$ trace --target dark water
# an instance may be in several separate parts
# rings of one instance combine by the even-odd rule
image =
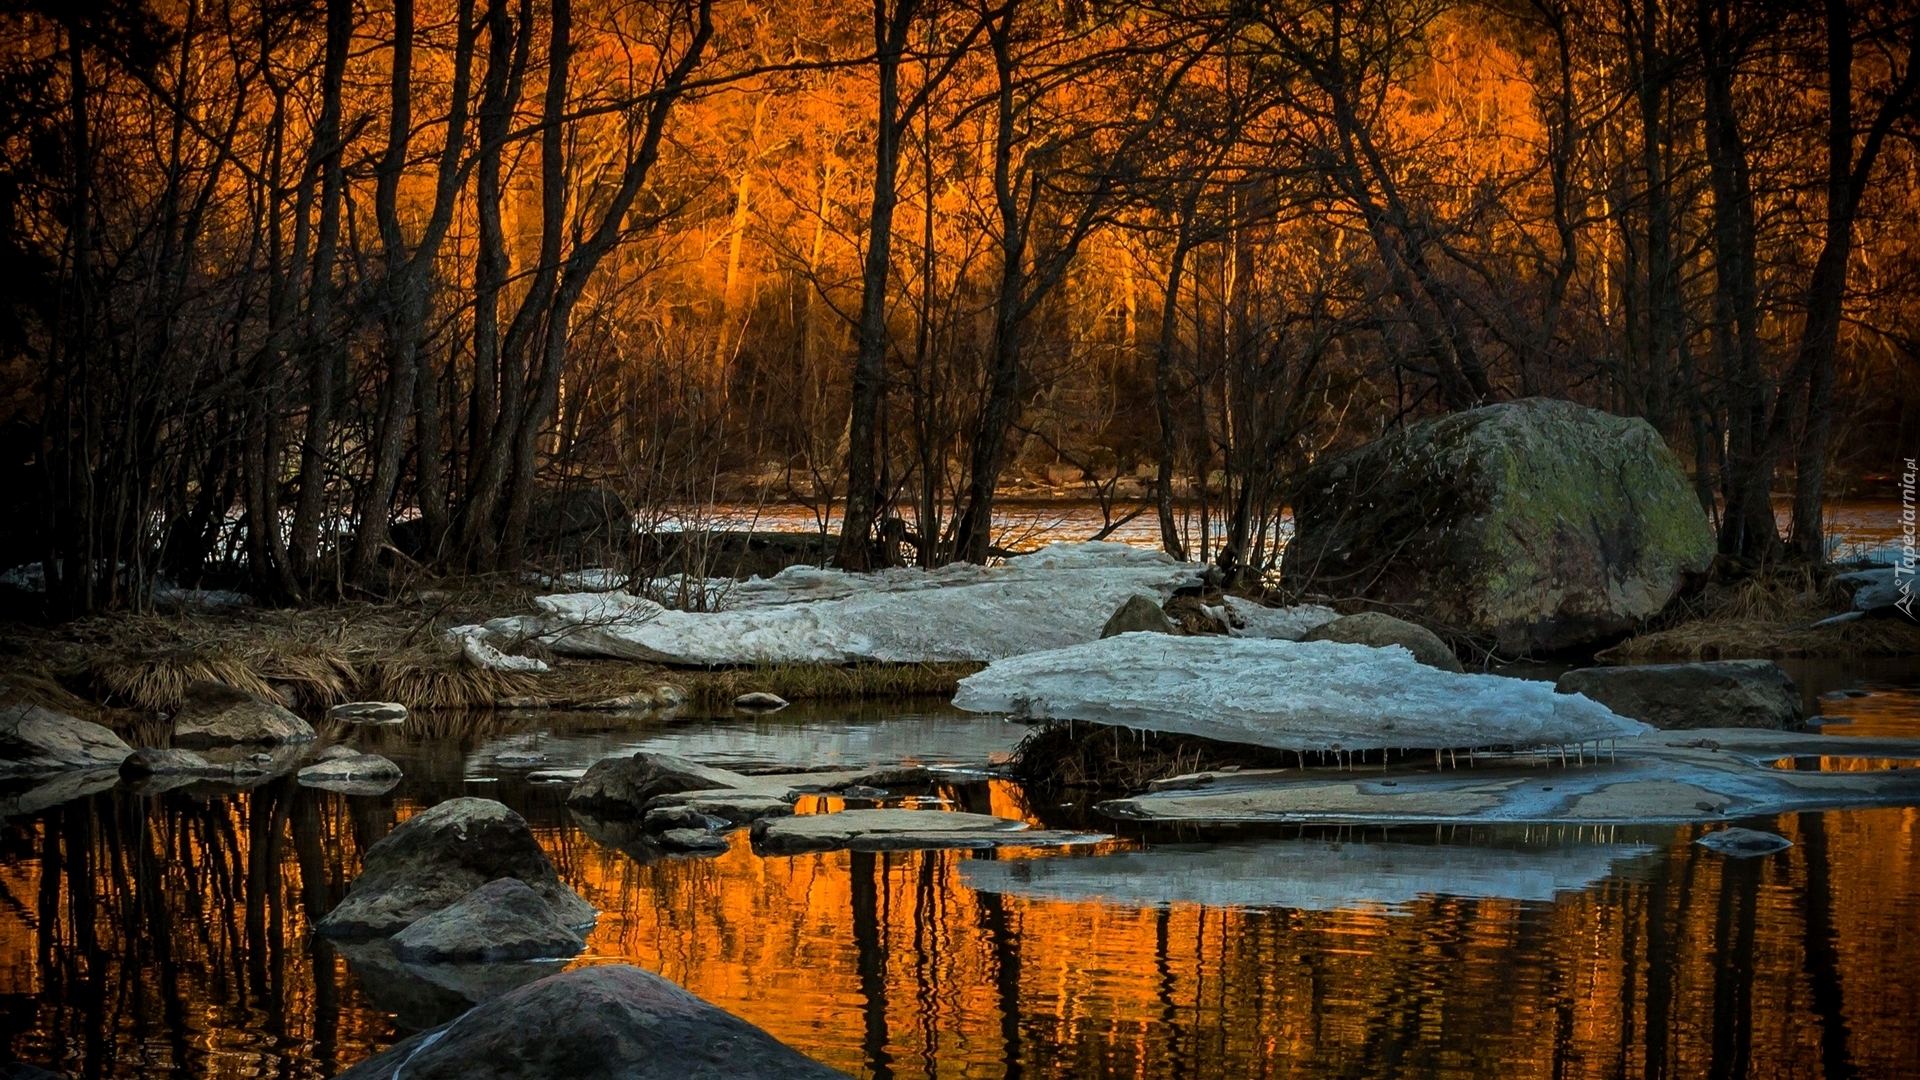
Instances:
[[[363,850],[411,813],[457,794],[497,797],[527,816],[565,879],[604,912],[578,964],[627,961],[658,971],[823,1061],[862,1077],[1896,1077],[1920,1075],[1920,812],[1910,808],[1792,815],[1745,824],[1781,831],[1797,845],[1775,857],[1730,861],[1694,845],[1690,828],[1190,833],[1133,831],[1052,871],[960,853],[755,857],[744,838],[719,859],[637,860],[627,835],[574,818],[563,806],[566,770],[632,746],[672,750],[739,768],[922,760],[983,763],[1012,745],[1021,729],[918,705],[607,729],[604,716],[501,719],[462,737],[362,732],[359,741],[400,761],[409,778],[388,795],[350,798],[277,782],[245,793],[182,790],[146,797],[113,787],[39,810],[29,795],[0,829],[0,1035],[18,1058],[76,1076],[323,1077],[466,1005],[459,991],[312,938],[307,927],[343,895]],[[1866,691],[1820,705],[1855,719],[1829,731],[1920,735],[1920,684],[1899,667],[1800,666],[1808,692]],[[952,806],[1075,826],[1098,820],[983,777],[928,793]]]

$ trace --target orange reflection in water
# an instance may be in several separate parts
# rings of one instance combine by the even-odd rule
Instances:
[[[961,878],[962,853],[824,854],[759,859],[741,835],[724,857],[642,863],[588,836],[564,809],[522,806],[565,877],[604,913],[579,963],[628,961],[656,970],[827,1063],[865,1077],[1627,1076],[1898,1077],[1920,1070],[1920,878],[1913,809],[1787,816],[1773,824],[1797,846],[1771,859],[1730,861],[1692,844],[1692,829],[1667,835],[1658,853],[1553,902],[1424,897],[1410,904],[1326,911],[1117,906],[976,893]],[[341,897],[362,849],[425,802],[358,800],[286,787],[221,798],[94,796],[7,826],[0,865],[0,1012],[15,1055],[81,1075],[326,1076],[398,1037],[371,978],[307,935],[309,920]]]

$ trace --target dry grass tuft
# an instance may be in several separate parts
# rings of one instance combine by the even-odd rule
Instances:
[[[1701,592],[1677,601],[1646,631],[1595,656],[1602,663],[1752,659],[1897,656],[1920,654],[1920,627],[1898,619],[1862,619],[1815,629],[1811,624],[1851,608],[1851,595],[1834,581],[1831,569],[1800,564],[1749,569],[1720,563]]]

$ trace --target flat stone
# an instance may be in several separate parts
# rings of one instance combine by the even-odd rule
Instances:
[[[173,741],[178,745],[193,747],[238,743],[280,743],[310,741],[316,736],[306,721],[282,707],[221,683],[203,680],[189,685],[180,708],[173,717]]]
[[[443,802],[406,820],[362,855],[362,871],[343,901],[315,923],[319,933],[343,937],[387,936],[423,917],[454,903],[479,886],[501,877],[519,878],[541,896],[563,924],[574,928],[591,924],[597,912],[561,881],[523,818],[500,803],[488,799],[460,798]]]
[[[490,962],[570,957],[586,946],[581,936],[557,918],[544,899],[525,883],[513,878],[500,878],[478,887],[452,904],[417,920],[392,937],[394,955],[408,962],[486,961]]]
[[[133,748],[104,726],[33,705],[17,703],[0,706],[0,776],[30,775],[71,770],[115,769],[133,752]]]
[[[214,765],[201,755],[190,750],[175,748],[148,747],[137,750],[122,762],[118,770],[123,779],[138,780],[154,776],[165,777],[228,778],[235,774],[236,765]],[[256,775],[264,771],[249,762],[246,767],[249,775]]]
[[[1044,847],[1096,842],[1107,838],[1101,835],[1030,829],[1024,821],[970,813],[893,809],[859,809],[834,813],[786,817],[755,825],[753,837],[756,848],[768,854],[790,854],[841,849],[863,851],[941,849],[987,849],[1006,846]]]
[[[1580,693],[1618,713],[1666,730],[1742,727],[1780,730],[1798,725],[1804,715],[1800,694],[1787,673],[1771,660],[1734,660],[1696,663],[1583,668],[1562,674],[1556,688],[1562,693]]]
[[[1266,770],[1219,777],[1202,788],[1151,792],[1100,804],[1100,811],[1122,819],[1219,824],[1268,822],[1293,824],[1422,823],[1438,824],[1513,823],[1617,824],[1716,821],[1802,811],[1920,803],[1920,769],[1827,772],[1780,768],[1779,762],[1796,758],[1920,759],[1920,740],[1829,737],[1737,729],[1687,733],[1712,737],[1683,740],[1666,733],[1621,740],[1601,750],[1568,748],[1564,767],[1558,753],[1476,754],[1448,770]]]
[[[591,965],[553,975],[481,1004],[450,1025],[406,1039],[338,1075],[338,1080],[398,1080],[403,1070],[406,1080],[770,1080],[847,1080],[845,1075],[800,1055],[760,1029],[705,1002],[658,975],[625,965]]]
[[[648,831],[658,833],[673,829],[687,830],[694,829],[709,832],[725,826],[728,822],[707,815],[687,805],[676,805],[657,808],[647,812],[642,823]]]
[[[1378,612],[1363,612],[1334,619],[1305,631],[1298,640],[1305,642],[1330,641],[1380,648],[1397,645],[1407,649],[1419,663],[1458,674],[1464,670],[1456,655],[1435,633],[1421,626]]]
[[[409,712],[403,704],[392,702],[374,702],[369,701],[343,703],[329,708],[327,716],[329,720],[358,724],[382,725],[403,723],[407,718]]]
[[[719,819],[731,826],[747,825],[765,819],[789,816],[794,813],[792,804],[788,799],[778,796],[718,791],[689,793],[683,794],[680,806],[705,816]]]

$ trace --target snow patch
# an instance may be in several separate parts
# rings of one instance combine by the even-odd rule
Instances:
[[[909,662],[987,661],[1095,640],[1112,611],[1131,595],[1146,591],[1163,601],[1196,578],[1200,570],[1159,553],[1114,543],[1058,544],[995,567],[958,564],[931,571],[903,567],[866,575],[795,565],[770,578],[737,583],[725,594],[725,610],[714,612],[677,611],[621,591],[557,594],[536,599],[539,615],[510,617],[448,631],[450,639],[510,640],[537,637],[560,654],[682,664]]]
[[[1223,597],[1230,636],[1247,638],[1296,641],[1312,630],[1340,617],[1338,612],[1322,605],[1309,604],[1280,608],[1271,608],[1243,598],[1231,595]]]
[[[1032,719],[1077,720],[1297,751],[1337,751],[1555,745],[1635,736],[1654,730],[1577,694],[1557,694],[1550,683],[1483,674],[1456,674],[1422,665],[1400,646],[1381,648],[1333,642],[1297,642],[1133,633],[1091,643],[1001,660],[961,682],[953,704],[968,711],[1006,713]]]

